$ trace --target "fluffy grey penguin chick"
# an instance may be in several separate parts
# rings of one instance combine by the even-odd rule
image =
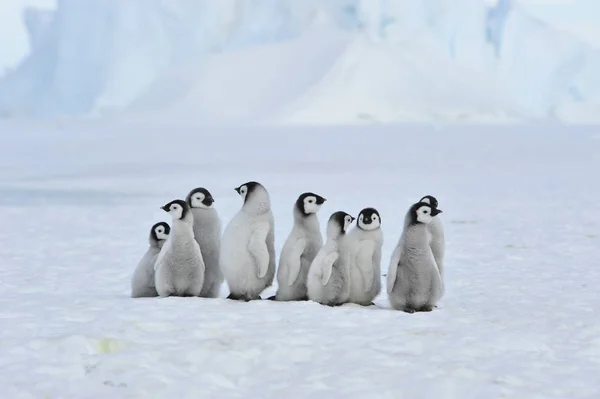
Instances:
[[[347,257],[341,251],[347,231],[355,218],[343,211],[337,211],[330,216],[327,226],[327,236],[325,244],[314,259],[310,266],[307,281],[308,296],[310,300],[329,306],[338,306],[347,302],[350,294],[350,271],[347,262]]]
[[[441,219],[439,216],[435,216],[427,226],[428,230],[432,237],[430,245],[439,270],[442,281],[442,296],[445,290],[444,275],[444,264],[445,244],[445,240],[443,224]],[[433,208],[438,209],[438,200],[434,197],[430,195],[426,195],[419,201],[429,203]]]
[[[411,313],[418,311],[431,311],[441,296],[441,278],[430,246],[431,234],[427,228],[432,219],[442,211],[426,202],[419,202],[411,206],[408,215],[408,222],[392,255],[389,266],[387,277],[387,292],[391,306],[395,309]]]
[[[170,232],[170,226],[165,222],[158,222],[151,227],[149,235],[149,247],[137,266],[133,274],[131,281],[131,297],[135,298],[144,297],[154,297],[158,296],[155,286],[155,272],[154,268],[156,260],[161,249],[168,237]]]
[[[344,251],[348,257],[348,262],[350,269],[351,282],[349,302],[365,306],[373,305],[373,300],[381,291],[381,263],[383,240],[383,233],[381,227],[381,218],[379,212],[373,208],[365,208],[360,212],[357,220],[357,224],[348,234],[344,243]]]
[[[194,189],[187,195],[186,200],[191,209],[194,221],[193,228],[194,236],[199,245],[205,265],[204,282],[201,297],[215,298],[219,295],[221,286],[224,280],[224,276],[222,272],[219,264],[221,233],[221,222],[217,212],[213,205],[215,201],[213,197],[209,191],[203,187],[199,187]]]
[[[317,214],[326,199],[312,192],[305,192],[298,197],[293,208],[294,226],[285,242],[281,252],[277,274],[278,287],[276,295],[268,299],[282,301],[293,301],[308,300],[306,282],[309,268],[311,263],[323,245],[323,240]]]
[[[445,243],[444,230],[441,218],[439,216],[435,216],[427,226],[427,228],[431,235],[431,240],[430,245],[439,270],[442,281],[442,297],[445,291],[444,274],[444,265]],[[437,199],[434,196],[428,195],[422,197],[419,202],[429,203],[433,208],[437,209],[439,204]],[[404,225],[405,229],[410,220],[410,209],[405,216]]]
[[[260,293],[272,284],[274,278],[276,263],[274,245],[274,219],[271,209],[270,198],[266,189],[258,182],[250,181],[235,188],[236,192],[242,197],[244,202],[241,209],[230,221],[224,231],[221,242],[220,264],[230,291],[229,299],[246,301],[260,299]]]
[[[194,220],[189,206],[185,201],[178,199],[172,201],[160,208],[169,213],[173,219],[171,231],[158,256],[155,266],[155,283],[158,295],[162,297],[173,296],[199,296],[203,287],[205,267],[199,245],[194,239],[193,226]]]

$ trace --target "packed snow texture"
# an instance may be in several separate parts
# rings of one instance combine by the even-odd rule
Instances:
[[[318,128],[199,128],[192,126],[136,124],[64,124],[23,127],[12,123],[0,125],[0,234],[0,369],[0,385],[5,398],[267,398],[446,398],[597,399],[600,395],[600,307],[598,303],[600,219],[599,188],[590,172],[600,169],[600,135],[593,129],[547,127],[528,128],[488,127],[420,128],[407,126]],[[319,215],[323,230],[329,214],[342,209],[355,215],[365,206],[375,206],[381,213],[384,236],[382,275],[399,236],[407,207],[427,193],[438,197],[446,233],[446,294],[434,312],[411,314],[390,310],[384,291],[369,308],[353,305],[331,308],[313,303],[236,302],[223,299],[229,292],[224,284],[219,299],[183,298],[130,299],[130,276],[147,247],[148,230],[153,223],[170,217],[158,207],[200,185],[211,189],[224,224],[228,222],[242,204],[233,187],[255,178],[269,189],[274,211],[277,257],[292,224],[292,207],[298,194],[310,190],[328,198]],[[263,293],[272,296],[276,286]]]
[[[135,110],[138,118],[175,116],[195,121],[214,122],[314,123],[431,122],[502,122],[549,120],[577,123],[600,123],[600,52],[572,36],[539,22],[512,0],[499,0],[492,3],[479,0],[330,0],[231,0],[107,1],[85,4],[78,0],[59,0],[51,22],[30,11],[25,17],[34,49],[19,67],[0,81],[0,116],[96,115]]]

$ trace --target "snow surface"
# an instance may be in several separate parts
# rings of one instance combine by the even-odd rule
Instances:
[[[544,126],[510,127],[454,127],[438,128],[411,126],[314,128],[221,128],[171,124],[61,123],[43,125],[0,123],[0,257],[0,387],[5,398],[315,398],[457,398],[597,399],[600,395],[600,306],[598,301],[600,220],[599,189],[594,172],[600,169],[600,134],[594,129]],[[223,299],[228,293],[224,284],[220,299],[178,298],[130,299],[129,280],[147,245],[148,228],[156,221],[169,219],[158,207],[200,184],[210,189],[225,224],[242,205],[233,187],[252,178],[264,183],[272,195],[278,253],[292,225],[292,204],[299,193],[310,189],[328,198],[320,214],[322,227],[331,212],[342,209],[355,214],[368,205],[380,210],[385,238],[382,275],[398,237],[406,208],[425,193],[439,198],[446,232],[446,294],[436,311],[411,315],[391,310],[383,293],[370,308],[347,305],[334,309],[313,303],[234,302]],[[264,295],[275,293],[273,286]]]
[[[479,0],[329,0],[207,0],[131,1],[108,0],[87,5],[78,0],[59,0],[50,24],[29,21],[27,26],[34,46],[30,55],[0,82],[0,114],[7,117],[109,115],[131,108],[142,114],[155,114],[156,109],[168,108],[169,114],[204,123],[258,121],[263,123],[322,124],[390,122],[423,122],[498,123],[538,120],[571,123],[600,123],[600,51],[576,37],[537,20],[515,0],[499,0],[492,3]],[[230,102],[236,106],[223,111],[222,104]],[[44,40],[39,41],[41,27]]]

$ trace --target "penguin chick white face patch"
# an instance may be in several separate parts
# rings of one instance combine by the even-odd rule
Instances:
[[[346,217],[345,215],[344,222],[343,231],[347,231],[350,226],[352,223],[354,219],[352,216],[347,215]]]
[[[358,224],[359,228],[366,231],[371,231],[376,229],[380,227],[380,220],[377,214],[372,214],[371,218],[368,218],[367,221],[362,213],[359,217]]]
[[[239,195],[244,199],[245,199],[247,194],[248,190],[246,185],[244,185],[240,187],[239,191]]]
[[[317,203],[317,198],[313,196],[309,196],[303,199],[304,206],[304,209],[305,213],[309,214],[313,213],[317,213],[321,207],[321,205]]]
[[[204,203],[205,199],[206,198],[204,194],[200,192],[196,192],[191,198],[191,206],[194,208],[201,208],[208,209],[212,207],[212,203],[211,205],[207,205]]]
[[[426,224],[431,222],[432,218],[431,212],[431,208],[428,206],[422,206],[417,209],[416,214],[417,212],[417,221]]]
[[[168,213],[171,215],[174,220],[181,219],[182,217],[183,212],[183,208],[178,204],[175,203],[170,205]]]
[[[155,234],[158,240],[165,240],[168,238],[168,234],[163,226],[159,226],[155,228]]]

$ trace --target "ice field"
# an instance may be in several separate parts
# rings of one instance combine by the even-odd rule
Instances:
[[[264,398],[456,398],[591,399],[600,397],[600,307],[599,303],[600,191],[596,174],[600,167],[600,132],[597,128],[544,126],[512,127],[421,127],[417,126],[301,128],[233,127],[91,123],[23,124],[0,122],[0,386],[3,398]],[[315,191],[328,199],[319,214],[322,227],[336,209],[356,214],[366,205],[379,209],[385,238],[382,271],[384,275],[407,208],[426,193],[438,197],[446,233],[446,294],[434,312],[410,314],[391,310],[384,291],[368,309],[354,305],[331,308],[313,303],[236,302],[223,299],[229,293],[224,283],[220,299],[174,298],[131,299],[128,294],[131,274],[146,249],[149,228],[154,222],[171,219],[158,207],[200,185],[210,189],[224,224],[238,211],[242,201],[232,188],[249,180],[261,181],[270,192],[275,220],[277,255],[292,225],[292,204],[302,191]],[[262,297],[276,292],[273,286]]]

